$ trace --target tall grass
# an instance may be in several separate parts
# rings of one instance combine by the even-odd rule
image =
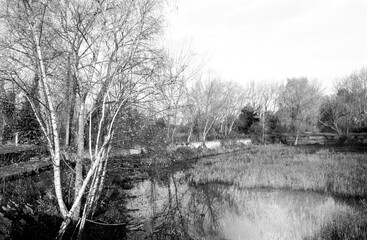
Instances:
[[[268,145],[266,146],[254,146],[244,152],[217,156],[203,159],[197,163],[195,167],[191,170],[191,182],[197,184],[215,182],[230,184],[245,188],[256,187],[285,188],[301,190],[309,190],[330,193],[343,196],[358,197],[367,197],[367,154],[331,152],[327,150],[312,151],[312,154],[307,148],[301,148],[278,145]]]
[[[367,207],[365,201],[362,208],[344,212],[333,215],[331,221],[325,222],[321,227],[319,231],[315,233],[312,237],[305,238],[304,240],[354,240],[367,239],[367,222],[366,211]]]

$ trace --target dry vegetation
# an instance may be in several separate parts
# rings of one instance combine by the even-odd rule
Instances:
[[[290,147],[278,145],[270,145],[266,146],[255,146],[243,153],[228,155],[223,155],[204,159],[198,162],[194,169],[191,171],[192,175],[191,179],[192,183],[198,184],[212,182],[225,183],[247,188],[256,187],[285,188],[301,190],[309,190],[329,193],[342,196],[355,197],[363,197],[367,196],[367,163],[365,155],[361,153],[353,153],[335,152],[323,149],[310,151],[309,149],[305,148]]]
[[[339,196],[348,197],[356,197],[359,207],[343,213],[335,214],[330,221],[326,221],[315,235],[306,240],[317,239],[367,239],[367,220],[366,215],[367,209],[367,205],[364,199],[367,195],[367,166],[366,155],[362,152],[345,152],[346,149],[335,149],[338,151],[330,151],[329,149],[311,148],[289,147],[278,145],[269,145],[267,146],[255,146],[244,153],[240,153],[229,156],[225,155],[203,159],[191,170],[191,183],[198,184],[216,182],[234,185],[243,188],[282,188],[323,192]]]

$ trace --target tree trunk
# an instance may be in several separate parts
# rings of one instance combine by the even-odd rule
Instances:
[[[265,129],[266,125],[265,127],[266,120],[265,115],[266,111],[265,107],[263,107],[262,114],[262,127],[261,142],[263,144],[265,144]]]
[[[100,178],[101,173],[100,173],[103,166],[102,165],[104,164],[99,164],[97,171],[94,174],[93,179],[89,188],[89,192],[85,202],[83,212],[80,223],[77,239],[79,240],[83,238],[82,237],[83,231],[85,226],[86,218],[89,217],[92,207],[92,206],[94,202],[94,198],[96,197],[96,193],[98,186]]]
[[[171,143],[174,143],[175,141],[175,137],[177,129],[177,111],[178,107],[177,106],[177,102],[175,108],[174,112],[173,123],[171,138]]]
[[[207,132],[203,131],[201,139],[203,143],[204,142],[206,141],[206,133]]]
[[[75,100],[75,93],[76,95],[75,88],[75,81],[73,80],[71,68],[71,57],[69,53],[68,60],[67,80],[66,87],[66,105],[65,124],[64,129],[65,133],[64,146],[68,147],[70,143],[70,135],[73,118],[74,114]]]
[[[75,177],[74,194],[75,198],[78,194],[81,188],[83,181],[83,177],[82,173],[83,169],[83,164],[82,164],[84,156],[84,137],[85,115],[85,106],[84,99],[79,96],[78,102],[79,108],[78,127],[77,138],[76,136],[77,142],[77,156],[75,168]],[[80,213],[80,203],[76,208],[74,212],[74,214],[72,218],[73,221],[77,221],[79,217]]]
[[[213,120],[210,124],[209,123],[210,122],[206,122],[204,129],[202,133],[202,141],[205,142],[206,140],[207,135],[213,126],[215,122],[215,120]],[[208,127],[208,124],[210,125]]]
[[[230,135],[233,129],[234,124],[236,120],[236,117],[231,123],[228,130],[228,134],[226,135]]]
[[[0,128],[0,144],[2,144],[4,130],[6,123],[5,117],[2,113],[1,118],[1,123],[2,121]]]
[[[298,144],[299,133],[297,130],[296,135],[296,137],[294,143],[295,146],[299,145]]]
[[[62,190],[61,178],[60,159],[60,152],[57,153],[56,150],[55,153],[53,155],[53,159],[54,165],[53,163],[54,180],[54,184],[57,201],[59,206],[60,210],[62,216],[65,217],[67,213],[67,209],[63,199]]]
[[[171,129],[170,122],[170,118],[168,115],[167,121],[167,125],[166,140],[167,144],[170,144],[171,134],[170,136]]]
[[[261,142],[263,144],[265,144],[265,122],[264,120],[262,127]]]
[[[68,211],[60,228],[57,239],[62,239],[63,236],[69,224],[71,223],[72,217],[77,208],[81,209],[80,208],[80,204],[82,197],[84,194],[87,186],[91,178],[95,173],[95,172],[101,161],[101,159],[100,158],[96,158],[94,162],[92,163],[91,167],[88,172],[78,193],[75,197],[74,200],[73,204],[70,210]]]
[[[174,125],[172,129],[171,140],[170,138],[171,143],[174,143],[175,141],[175,137],[177,129],[176,125],[175,127]]]
[[[58,127],[56,117],[56,112],[54,108],[51,94],[49,88],[49,83],[48,83],[42,55],[41,48],[40,44],[38,40],[40,39],[37,35],[33,25],[31,26],[32,30],[33,38],[36,48],[38,64],[40,73],[43,91],[46,101],[49,113],[50,122],[49,124],[51,125],[49,131],[51,131],[50,135],[52,135],[52,139],[49,143],[49,148],[52,154],[54,174],[54,180],[55,192],[58,203],[62,216],[65,217],[67,213],[67,209],[65,204],[63,200],[62,188],[61,183],[60,160],[60,147]]]
[[[220,127],[220,132],[222,135],[226,135],[226,130],[224,125],[225,123],[225,121],[222,121]]]
[[[102,175],[100,181],[100,183],[97,190],[96,201],[95,200],[94,205],[92,210],[92,214],[93,216],[97,208],[97,203],[99,199],[102,192],[106,177],[107,169],[107,165],[108,161],[107,160],[107,156],[104,162],[103,163],[103,167],[102,165],[103,170],[102,171]],[[107,149],[108,153],[110,152],[109,148],[108,150]]]
[[[194,126],[194,125],[193,123],[190,127],[189,134],[188,133],[187,143],[189,143],[191,139],[192,134]]]

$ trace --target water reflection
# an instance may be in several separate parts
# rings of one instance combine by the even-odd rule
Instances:
[[[239,189],[235,187],[215,184],[191,186],[186,182],[187,176],[183,172],[169,175],[160,180],[152,179],[141,182],[128,192],[137,197],[128,201],[127,207],[134,210],[131,215],[136,223],[142,223],[142,231],[130,233],[129,239],[268,239],[303,239],[313,235],[336,214],[350,211],[351,207],[326,195],[308,192],[255,189]]]

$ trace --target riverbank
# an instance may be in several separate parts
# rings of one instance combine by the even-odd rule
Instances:
[[[113,157],[109,160],[105,186],[97,211],[92,219],[86,223],[86,239],[129,239],[126,235],[141,230],[141,226],[134,223],[132,215],[141,208],[142,200],[135,194],[128,194],[131,189],[135,189],[145,197],[148,192],[153,194],[151,199],[155,199],[159,189],[168,194],[174,194],[178,185],[183,184],[190,187],[197,195],[197,189],[201,190],[197,206],[201,206],[202,200],[208,197],[211,193],[204,183],[220,182],[244,188],[251,188],[262,187],[266,192],[268,187],[316,191],[337,194],[341,196],[348,196],[361,197],[365,196],[366,176],[365,154],[361,151],[353,152],[343,148],[343,152],[319,147],[292,147],[280,145],[258,146],[254,145],[241,148],[194,151],[188,148],[183,147],[172,153],[157,151],[150,155]],[[2,206],[11,206],[0,213],[13,222],[4,226],[10,231],[8,235],[16,239],[21,239],[25,236],[34,236],[40,239],[48,239],[56,234],[60,223],[52,183],[52,172],[45,171],[37,175],[7,183],[2,188]],[[339,236],[359,236],[355,239],[363,239],[364,233],[367,226],[367,219],[365,215],[367,205],[360,210],[358,209],[335,216],[332,221],[325,222],[325,226],[310,239],[353,239]],[[67,176],[68,171],[65,165],[64,186],[72,186],[73,179]],[[137,183],[149,180],[151,189],[141,188],[136,188]],[[213,199],[222,198],[225,204],[232,201],[222,197],[221,192],[213,195]],[[178,225],[167,225],[169,231],[177,231]],[[130,201],[137,205],[130,207],[125,204]],[[200,186],[194,186],[190,184],[204,184]],[[177,171],[181,177],[177,178]],[[22,216],[16,218],[12,216]]]
[[[282,188],[298,190],[308,190],[333,194],[340,196],[351,197],[367,197],[367,166],[366,153],[356,152],[338,152],[337,150],[321,149],[315,149],[300,147],[292,147],[281,145],[267,145],[263,146],[253,146],[245,152],[228,156],[224,155],[206,158],[199,161],[191,171],[191,183],[196,184],[215,182],[235,185],[242,188]]]

